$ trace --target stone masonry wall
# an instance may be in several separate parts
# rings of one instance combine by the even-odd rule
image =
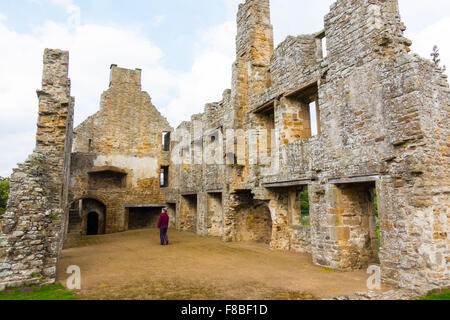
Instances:
[[[71,171],[70,198],[71,202],[81,199],[94,199],[103,203],[106,207],[106,223],[105,233],[111,233],[127,230],[127,212],[124,206],[166,205],[164,189],[160,187],[160,175],[162,166],[169,166],[169,152],[163,150],[162,141],[163,132],[173,132],[167,121],[152,104],[149,94],[141,90],[141,69],[130,70],[111,65],[110,88],[102,94],[99,112],[89,118],[75,129]],[[103,176],[114,173],[125,176],[123,184],[116,184],[108,186],[107,179],[102,187],[92,187],[93,172],[104,172]]]
[[[0,237],[0,286],[13,286],[25,283],[51,283],[55,281],[57,264],[65,228],[66,215],[68,166],[70,166],[70,152],[72,136],[74,99],[70,97],[70,82],[68,75],[69,53],[64,51],[46,49],[44,55],[44,66],[42,84],[42,89],[38,91],[39,103],[39,115],[36,139],[36,147],[32,155],[14,171],[11,180],[11,190],[6,213],[0,219],[1,232]]]
[[[315,264],[341,270],[366,268],[370,263],[380,263],[384,283],[415,290],[449,286],[448,192],[449,130],[445,122],[449,117],[449,88],[446,76],[429,61],[409,53],[410,41],[402,35],[406,27],[401,23],[397,0],[338,0],[330,8],[323,30],[314,34],[288,38],[273,51],[272,28],[270,24],[269,1],[248,0],[240,5],[238,14],[237,57],[234,65],[230,102],[207,107],[204,114],[193,117],[193,122],[182,125],[193,131],[194,121],[202,121],[203,143],[209,144],[210,115],[215,115],[214,128],[221,128],[224,138],[228,129],[254,130],[252,134],[237,137],[231,142],[236,154],[230,154],[224,145],[224,160],[232,159],[239,162],[220,166],[183,167],[172,179],[179,190],[191,190],[199,194],[198,222],[205,218],[204,192],[209,188],[223,191],[223,241],[239,240],[240,219],[251,211],[252,205],[247,203],[243,194],[253,199],[252,204],[263,203],[270,209],[272,228],[271,248],[311,253]],[[258,154],[270,150],[260,129],[275,129],[279,153],[270,156],[279,160],[279,167],[260,163],[250,163],[249,149],[240,154],[240,140],[247,144],[256,137]],[[292,211],[299,211],[292,194],[297,182],[297,187],[308,183],[311,227],[301,226],[298,219],[292,219]],[[317,104],[319,135],[311,137],[312,125],[307,103],[316,98]],[[377,192],[381,243],[376,238],[373,202],[373,191]],[[326,57],[321,53],[326,42]],[[197,228],[197,234],[205,234],[204,230]]]

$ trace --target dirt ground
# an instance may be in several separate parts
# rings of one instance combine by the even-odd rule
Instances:
[[[76,241],[78,247],[63,251],[58,270],[58,282],[64,285],[68,276],[65,272],[70,265],[80,266],[82,279],[82,290],[76,294],[77,299],[121,299],[182,300],[186,299],[199,300],[220,300],[225,299],[236,300],[272,299],[279,300],[328,299],[338,295],[346,295],[361,291],[366,291],[366,281],[368,276],[364,271],[341,273],[313,266],[309,256],[295,253],[270,251],[267,245],[256,243],[224,243],[218,238],[205,238],[189,233],[169,231],[170,246],[159,246],[159,230],[151,229],[102,236],[86,237]]]

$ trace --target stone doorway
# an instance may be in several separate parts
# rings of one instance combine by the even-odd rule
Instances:
[[[101,202],[94,199],[85,198],[73,202],[69,209],[69,213],[67,231],[67,235],[85,235],[104,234],[106,227],[106,206]],[[96,217],[93,217],[95,213]]]
[[[272,239],[272,219],[270,210],[267,202],[264,201],[254,200],[253,195],[250,191],[246,192],[240,192],[234,196],[235,200],[239,198],[239,204],[235,209],[235,241],[255,241],[270,244]]]
[[[90,236],[93,235],[98,235],[99,233],[99,217],[98,213],[94,212],[90,212],[87,217],[87,226],[86,235]]]
[[[207,193],[207,215],[206,219],[207,221],[207,225],[208,235],[214,237],[221,237],[223,234],[223,214],[222,195],[221,191],[216,193]]]
[[[138,207],[134,208],[128,208],[128,230],[133,230],[146,229],[157,228],[158,221],[163,207]]]
[[[362,183],[353,183],[337,185],[336,190],[337,223],[336,234],[332,234],[332,238],[341,244],[342,252],[341,256],[343,260],[341,262],[344,268],[353,269],[360,269],[368,267],[371,264],[377,264],[380,262],[379,257],[379,239],[377,227],[377,214],[378,209],[376,206],[376,187],[375,182],[366,182]]]
[[[198,198],[196,193],[191,195],[183,195],[181,198],[180,208],[179,221],[179,228],[181,231],[196,232],[197,230],[197,211],[198,203],[197,205]]]

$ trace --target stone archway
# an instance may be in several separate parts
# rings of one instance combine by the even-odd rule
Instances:
[[[68,235],[78,235],[82,234],[83,235],[104,234],[106,229],[106,206],[100,201],[96,199],[90,198],[83,198],[73,202],[71,206],[70,206],[68,223],[67,232]],[[97,233],[92,230],[93,226],[90,224],[90,220],[95,222],[97,226]],[[89,219],[89,215],[91,215],[91,219]],[[96,216],[94,219],[94,213]]]

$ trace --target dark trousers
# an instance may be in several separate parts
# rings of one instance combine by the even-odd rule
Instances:
[[[168,244],[169,240],[168,239],[167,230],[168,232],[168,227],[161,227],[160,229],[160,233],[161,245]]]

